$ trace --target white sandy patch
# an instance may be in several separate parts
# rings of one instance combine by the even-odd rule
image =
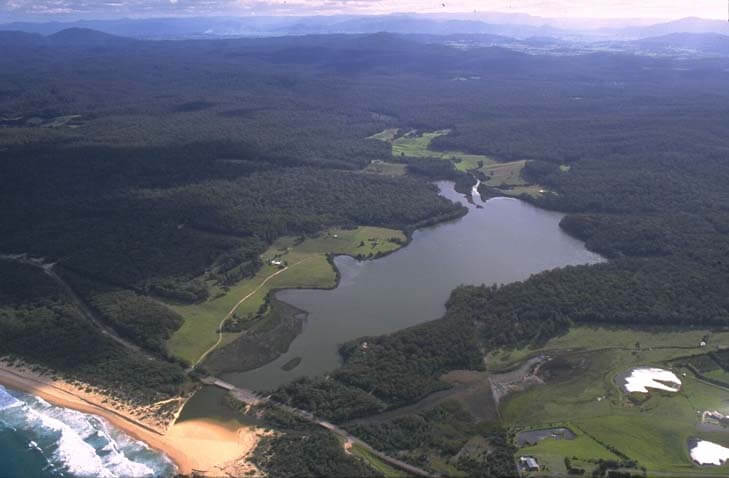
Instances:
[[[695,446],[690,451],[691,458],[697,463],[702,465],[706,465],[710,464],[715,465],[723,465],[729,458],[729,448],[724,447],[715,443],[703,440],[699,440]]]
[[[673,392],[678,392],[681,385],[681,380],[671,371],[658,368],[636,368],[631,371],[631,375],[626,378],[625,390],[629,392],[640,392],[647,393],[649,388]],[[670,386],[666,382],[675,385]]]

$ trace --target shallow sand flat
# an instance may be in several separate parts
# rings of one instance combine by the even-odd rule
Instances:
[[[624,387],[627,392],[637,392],[648,393],[648,388],[673,392],[678,392],[681,385],[681,381],[672,371],[658,368],[637,368],[632,370],[630,374],[625,379],[625,383]],[[667,383],[674,384],[673,386],[668,385]]]
[[[219,476],[229,463],[247,455],[254,450],[260,438],[260,434],[255,429],[246,427],[236,429],[228,428],[209,420],[190,420],[173,425],[163,438],[173,447],[184,451],[186,455],[186,466],[189,470],[202,471],[215,476]],[[184,472],[182,465],[180,469]]]
[[[729,459],[729,448],[724,447],[715,443],[704,440],[699,440],[693,448],[691,448],[690,453],[691,457],[696,463],[704,465],[721,465]]]
[[[180,473],[189,475],[194,471],[216,476],[232,462],[246,456],[254,449],[261,435],[260,430],[244,427],[235,430],[207,420],[192,420],[172,425],[164,434],[120,411],[112,409],[101,403],[105,397],[99,394],[88,394],[84,396],[83,392],[76,393],[58,387],[29,372],[22,373],[12,367],[0,366],[0,384],[12,388],[35,395],[55,405],[102,417],[132,437],[165,454],[176,464]]]

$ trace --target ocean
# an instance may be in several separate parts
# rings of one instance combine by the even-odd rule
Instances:
[[[153,450],[114,427],[103,418],[52,405],[38,397],[0,386],[0,478],[76,478],[93,477],[107,478],[158,477],[162,478],[174,476],[176,471],[174,464],[164,455]]]

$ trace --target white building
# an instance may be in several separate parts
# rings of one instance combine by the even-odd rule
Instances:
[[[540,470],[539,464],[535,458],[530,456],[523,456],[519,458],[520,466],[522,470],[530,472],[536,471]]]

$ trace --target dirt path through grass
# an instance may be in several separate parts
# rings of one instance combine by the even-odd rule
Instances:
[[[236,311],[243,303],[262,289],[270,280],[288,270],[292,267],[294,267],[306,261],[308,259],[303,259],[289,266],[287,266],[275,272],[268,276],[252,291],[236,303],[220,322],[217,329],[218,334],[218,338],[215,344],[213,345],[198,358],[191,368],[191,370],[197,367],[207,356],[210,353],[222,343],[223,333],[223,325]]]

